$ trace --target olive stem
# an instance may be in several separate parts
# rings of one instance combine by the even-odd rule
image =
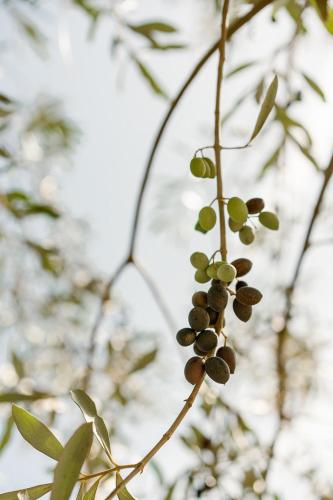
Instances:
[[[134,478],[137,474],[142,473],[145,466],[155,455],[171,437],[174,433],[192,406],[195,399],[197,395],[204,380],[205,373],[203,374],[200,379],[194,387],[191,393],[185,402],[184,406],[171,425],[158,442],[154,446],[142,459],[124,480],[119,483],[114,489],[105,499],[106,500],[114,498],[126,484]]]

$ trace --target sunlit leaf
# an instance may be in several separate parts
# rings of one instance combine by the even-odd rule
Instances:
[[[12,358],[12,363],[14,367],[17,374],[17,375],[20,379],[24,377],[25,373],[24,366],[22,361],[19,357],[18,354],[13,351],[11,356]]]
[[[326,100],[325,95],[323,91],[317,83],[305,73],[302,73],[302,75],[308,84],[312,89],[314,92],[318,94],[321,99],[325,102]]]
[[[89,421],[93,420],[97,415],[97,409],[95,404],[88,394],[82,390],[78,389],[76,390],[72,390],[70,393],[73,400],[80,408],[86,420]]]
[[[328,4],[327,0],[313,0],[313,2],[317,8],[318,11],[322,20],[326,21],[328,16]]]
[[[46,425],[24,409],[13,404],[12,411],[13,418],[17,427],[23,438],[37,450],[53,459],[58,460],[64,448],[58,440]]]
[[[93,484],[85,494],[83,498],[83,500],[95,500],[96,493],[98,489],[99,483],[101,478],[98,478],[96,482],[94,483]]]
[[[17,496],[18,500],[31,500],[31,498],[27,490],[23,490],[25,491],[20,491]]]
[[[256,123],[249,141],[250,142],[256,137],[262,128],[270,113],[274,105],[278,87],[278,80],[277,76],[275,76],[269,87],[267,91],[259,112]]]
[[[85,423],[78,428],[66,444],[54,472],[54,482],[51,494],[51,500],[68,500],[79,476],[83,464],[88,454],[91,447],[93,434],[92,433],[92,423]]]
[[[119,500],[135,500],[135,499],[129,492],[126,487],[125,485],[118,493],[117,495]],[[123,480],[119,472],[117,472],[116,475],[116,485],[118,486],[122,481]]]
[[[97,415],[94,419],[94,423],[95,433],[101,444],[106,451],[111,457],[111,451],[109,435],[107,428],[104,421],[102,417],[98,416]]]
[[[134,364],[130,371],[130,373],[134,373],[135,372],[143,369],[155,360],[157,353],[157,349],[155,349],[141,356]]]
[[[29,496],[31,500],[35,500],[42,497],[42,496],[51,491],[52,485],[52,483],[46,483],[48,484],[43,484],[34,486],[23,490],[24,491],[28,492]],[[0,494],[0,500],[17,500],[18,498],[18,493],[22,491],[22,488],[21,490],[11,491],[13,492],[4,493]]]

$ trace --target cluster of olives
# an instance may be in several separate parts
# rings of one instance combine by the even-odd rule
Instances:
[[[274,212],[264,210],[265,204],[263,198],[254,198],[250,199],[246,202],[238,197],[232,197],[226,202],[229,219],[228,221],[230,230],[235,233],[238,233],[240,241],[247,246],[255,240],[255,233],[253,229],[248,223],[249,218],[257,216],[260,223],[265,227],[271,230],[278,230],[279,226],[279,220],[277,216]],[[198,221],[196,227],[199,231],[206,232],[210,231],[215,226],[217,218],[215,209],[211,206],[204,206],[199,212]]]
[[[239,258],[230,263],[220,262],[210,264],[207,256],[199,251],[191,255],[191,264],[197,267],[196,276],[199,271],[205,273],[209,280],[212,279],[208,292],[202,291],[195,292],[192,297],[193,307],[188,315],[189,327],[178,330],[177,337],[178,343],[183,346],[193,345],[195,356],[188,361],[185,367],[185,377],[192,384],[196,384],[204,372],[214,381],[225,384],[230,377],[230,373],[234,373],[236,361],[234,351],[229,347],[225,345],[219,348],[214,355],[218,342],[216,331],[220,330],[219,322],[228,303],[229,295],[233,297],[233,310],[236,316],[243,322],[247,322],[252,314],[252,306],[260,302],[262,295],[260,291],[250,286],[246,282],[238,279],[248,274],[252,267],[252,262],[246,258]],[[237,280],[234,291],[228,287],[236,277]]]
[[[223,312],[228,300],[228,294],[222,282],[218,280],[213,280],[212,285],[208,293],[201,291],[196,292],[192,297],[192,303],[194,307],[191,310],[188,317],[190,327],[179,330],[176,337],[179,344],[183,346],[188,346],[193,345],[193,349],[196,356],[189,359],[185,366],[184,374],[189,383],[196,384],[205,372],[214,382],[225,384],[228,380],[231,373],[235,372],[236,360],[234,352],[230,347],[226,346],[220,347],[214,355],[218,342],[218,337],[215,331],[209,327],[214,328],[219,319],[219,315]]]
[[[193,176],[201,178],[212,178],[212,179],[216,177],[216,168],[214,164],[210,158],[206,157],[193,157],[190,163],[190,169]]]

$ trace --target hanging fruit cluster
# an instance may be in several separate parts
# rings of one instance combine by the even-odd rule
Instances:
[[[193,307],[189,313],[188,320],[189,326],[178,331],[177,340],[181,346],[192,346],[196,356],[191,357],[185,365],[185,376],[188,382],[195,384],[199,382],[205,373],[213,380],[218,383],[225,384],[234,372],[236,365],[236,357],[232,348],[227,345],[227,337],[223,331],[225,324],[224,314],[230,297],[233,310],[237,318],[246,323],[251,318],[253,306],[259,303],[262,298],[261,292],[244,281],[240,279],[252,269],[252,262],[246,258],[239,258],[230,262],[223,260],[221,251],[217,249],[209,259],[205,253],[197,251],[191,255],[190,261],[195,270],[195,280],[199,283],[211,283],[208,292],[202,291],[195,292],[192,298]],[[238,232],[240,241],[247,246],[255,240],[255,233],[253,228],[250,224],[255,216],[263,226],[276,231],[279,227],[279,221],[277,216],[274,212],[264,211],[265,205],[264,200],[260,198],[252,198],[245,202],[240,197],[232,197],[221,200],[226,206],[229,217],[228,223],[230,230],[234,233]],[[191,173],[196,177],[211,178],[216,177],[216,168],[212,161],[206,157],[199,158],[194,157],[190,164]],[[211,204],[200,209],[196,230],[206,233],[215,226],[217,218],[215,210],[212,206],[215,200]],[[223,345],[217,349],[220,332],[224,339]],[[221,259],[216,258],[217,254],[221,254]]]

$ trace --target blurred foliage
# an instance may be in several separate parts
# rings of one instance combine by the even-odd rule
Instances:
[[[0,431],[0,454],[4,453],[13,440],[14,426],[8,403],[24,404],[49,425],[73,431],[72,422],[63,422],[64,401],[70,390],[81,385],[87,368],[88,336],[99,298],[103,292],[104,279],[96,272],[82,251],[86,237],[86,227],[79,221],[73,220],[59,204],[59,184],[80,137],[80,131],[65,114],[60,103],[51,98],[41,97],[30,103],[23,103],[6,93],[0,93],[0,259],[1,275],[0,338],[1,344],[0,393],[3,421]],[[279,458],[279,452],[253,421],[251,410],[237,403],[237,393],[231,398],[229,392],[224,398],[205,385],[198,413],[181,431],[179,446],[186,449],[189,459],[180,471],[173,471],[173,480],[167,481],[157,461],[152,463],[160,499],[168,500],[206,498],[284,500],[276,488],[271,486],[271,464],[277,459],[300,480],[306,482],[310,498],[328,499],[333,497],[332,480],[320,473],[320,466],[312,456],[309,467],[298,470],[295,464],[304,451],[298,445],[288,457]],[[269,155],[265,150],[257,170],[258,184],[263,183],[268,175],[278,175],[290,148],[297,152],[300,162],[319,172],[323,168],[315,154],[314,141],[308,128],[297,118],[297,109],[311,92],[322,103],[326,98],[317,77],[304,73],[295,60],[295,48],[308,34],[307,16],[312,13],[318,17],[325,31],[333,33],[333,10],[326,1],[302,2],[290,0],[272,3],[271,23],[283,23],[286,15],[291,23],[290,38],[265,59],[245,60],[227,73],[226,79],[243,78],[251,82],[225,113],[222,125],[231,129],[246,105],[262,102],[263,92],[273,72],[278,74],[282,89],[269,130],[265,132],[269,138]],[[244,387],[254,386],[270,420],[263,424],[274,428],[274,420],[280,415],[279,437],[297,418],[305,404],[318,389],[317,353],[321,346],[292,320],[284,328],[274,327],[274,319],[280,326],[286,295],[286,282],[270,283],[271,304],[241,338],[233,340],[239,361],[239,373],[248,374]],[[98,366],[93,366],[92,390],[99,411],[93,418],[94,430],[102,446],[94,444],[86,463],[88,474],[110,466],[106,432],[110,435],[111,443],[126,443],[120,423],[133,411],[136,417],[143,405],[154,405],[141,386],[148,380],[144,370],[158,370],[155,335],[134,330],[125,307],[114,296],[104,305],[109,313],[104,326],[107,338],[98,348]],[[121,3],[74,0],[73,4],[87,16],[90,22],[89,35],[93,36],[101,19],[111,19],[111,56],[124,52],[155,94],[165,97],[167,93],[146,62],[145,52],[179,50],[186,46],[177,28],[163,20],[127,20],[122,13]],[[41,1],[8,0],[0,3],[2,8],[39,55],[47,55],[47,38],[38,14],[44,7]],[[187,181],[167,180],[168,188],[158,200],[153,228],[166,227],[171,211],[176,213],[179,225],[181,207],[164,202],[177,190],[180,198],[189,187]],[[281,252],[264,241],[263,248],[271,253],[271,260],[278,264],[284,257]],[[295,310],[290,318],[296,320],[304,314],[304,310]],[[220,1],[210,0],[213,7],[220,10]],[[283,412],[280,406],[281,392],[285,401]],[[107,431],[98,419],[103,414]],[[283,199],[276,207],[283,213]],[[77,498],[83,498],[84,490],[82,486]],[[275,65],[278,55],[284,62]],[[248,72],[254,70],[254,77],[248,78]],[[257,357],[264,361],[258,367]]]

